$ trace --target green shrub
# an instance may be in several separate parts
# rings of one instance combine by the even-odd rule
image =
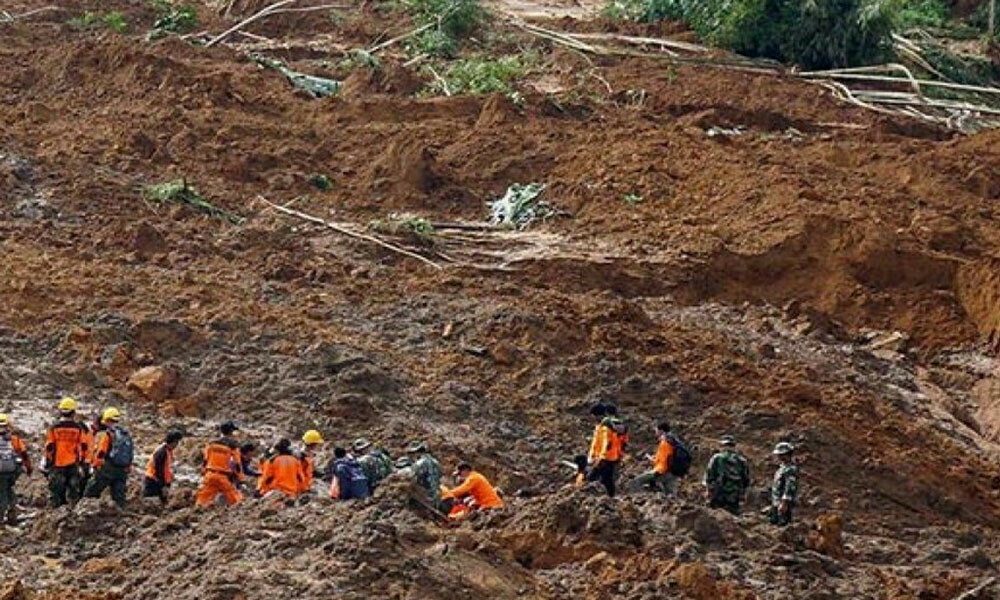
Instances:
[[[162,12],[154,23],[154,31],[164,34],[169,33],[184,33],[194,30],[198,24],[198,19],[196,10],[188,5],[177,8],[172,7]]]
[[[442,76],[445,82],[437,81],[430,85],[433,92],[444,92],[443,88],[446,82],[448,91],[453,94],[483,94],[498,93],[511,94],[514,90],[511,82],[524,75],[532,59],[525,55],[513,55],[495,59],[476,57],[453,61]]]
[[[434,25],[415,38],[410,45],[412,50],[433,55],[451,57],[457,52],[459,41],[473,32],[483,24],[487,14],[480,4],[478,0],[404,0],[404,7],[412,16],[417,26]]]
[[[128,28],[128,21],[122,13],[116,11],[112,11],[105,13],[98,13],[87,11],[83,15],[69,20],[68,23],[72,28],[80,30],[93,30],[103,27],[121,34]]]
[[[618,12],[636,20],[653,21],[664,19],[684,20],[704,41],[748,56],[769,58],[810,68],[829,68],[883,62],[891,57],[891,34],[898,10],[897,0],[612,0],[610,12]]]
[[[948,20],[950,15],[948,5],[941,0],[906,0],[901,6],[897,16],[897,27],[903,30],[914,28],[939,28],[944,26]]]

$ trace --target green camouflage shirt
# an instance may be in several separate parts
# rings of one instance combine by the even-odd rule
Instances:
[[[368,479],[369,483],[373,487],[391,475],[394,469],[392,458],[383,449],[376,449],[364,455],[358,459],[359,464]]]
[[[750,485],[750,473],[748,464],[745,458],[735,451],[727,449],[713,455],[705,472],[704,484],[717,496],[736,496],[742,494]]]
[[[442,476],[442,468],[440,464],[434,457],[429,454],[424,454],[412,464],[409,468],[415,481],[427,492],[428,496],[431,500],[436,501],[440,498],[440,487]]]
[[[798,488],[799,466],[790,463],[780,465],[775,473],[771,488],[771,501],[773,506],[777,506],[782,500],[786,500],[790,503],[794,503],[796,499]]]

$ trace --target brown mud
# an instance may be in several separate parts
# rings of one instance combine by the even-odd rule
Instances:
[[[528,37],[516,41],[539,53],[517,104],[499,96],[426,97],[418,92],[430,76],[396,50],[385,53],[382,70],[343,72],[340,52],[407,31],[409,19],[385,5],[274,17],[246,30],[273,43],[245,38],[209,50],[171,38],[144,41],[156,13],[142,2],[56,3],[61,9],[0,26],[0,396],[37,451],[50,406],[61,393],[76,393],[89,409],[121,405],[146,457],[168,426],[190,432],[178,454],[180,482],[168,510],[136,500],[124,515],[102,501],[51,511],[39,476],[23,484],[24,523],[0,534],[3,600],[74,598],[466,597],[767,599],[842,598],[950,600],[994,575],[1000,555],[1000,403],[996,352],[1000,335],[997,132],[966,138],[839,104],[824,89],[793,79],[627,58],[591,61]],[[455,528],[441,528],[407,507],[392,485],[361,505],[334,504],[321,497],[290,507],[252,501],[230,511],[190,508],[199,449],[222,418],[236,418],[262,443],[315,426],[337,444],[365,434],[397,452],[412,438],[424,437],[447,468],[468,459],[506,491],[509,509]],[[597,400],[616,401],[634,425],[634,454],[623,467],[622,484],[644,468],[655,422],[666,419],[695,444],[697,472],[721,433],[733,433],[754,465],[752,505],[739,519],[704,508],[696,471],[674,502],[639,493],[612,500],[590,487],[575,492],[560,461],[584,450],[591,426],[586,409]],[[440,269],[281,215],[258,198],[359,227],[401,212],[440,222],[479,222],[509,184],[547,183],[546,197],[562,214],[525,232],[441,233],[417,249],[460,258]],[[760,519],[774,442],[798,444],[805,474],[797,525],[779,531]],[[341,97],[315,100],[295,92],[283,77],[245,58],[251,41],[303,72],[348,80]],[[183,177],[211,203],[247,218],[242,226],[143,198],[144,186]],[[113,6],[131,19],[127,33],[73,30],[66,19]],[[673,24],[636,31],[599,20],[581,24],[548,20],[548,27],[656,35],[680,33]],[[233,21],[203,6],[202,27],[217,33]],[[589,9],[555,1],[537,15],[558,18]],[[234,3],[237,14],[249,14],[265,3]],[[18,0],[12,15],[45,5]],[[309,183],[315,173],[330,179],[328,191]],[[708,135],[713,128],[740,129],[737,135]]]

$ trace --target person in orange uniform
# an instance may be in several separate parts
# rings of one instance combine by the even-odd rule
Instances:
[[[207,445],[204,451],[204,476],[196,495],[196,505],[203,507],[211,505],[219,495],[223,496],[228,505],[234,505],[243,499],[235,484],[243,481],[243,476],[239,445],[233,434],[240,429],[233,422],[228,421],[220,425],[221,438]]]
[[[322,436],[318,430],[307,430],[303,436],[302,440],[304,445],[304,449],[300,457],[302,463],[303,479],[301,490],[303,494],[311,491],[315,475],[316,454],[320,449],[324,443]]]
[[[304,483],[303,463],[293,454],[291,440],[283,437],[274,447],[275,454],[267,462],[263,463],[260,481],[258,488],[262,495],[275,491],[279,492],[291,499],[299,495],[303,489]]]
[[[504,504],[496,490],[482,474],[473,470],[469,463],[461,463],[457,469],[457,476],[461,484],[454,488],[442,490],[441,500],[471,500],[471,502],[461,502],[453,507],[449,513],[449,517],[456,518],[463,518],[471,510],[489,510],[502,508]],[[463,509],[464,505],[469,509]]]
[[[105,489],[109,489],[113,501],[121,508],[125,508],[127,503],[126,494],[128,477],[132,469],[134,458],[134,447],[130,432],[119,424],[123,414],[116,408],[111,406],[103,411],[101,418],[102,430],[95,435],[95,448],[93,464],[93,476],[88,484],[84,496],[91,498],[99,498]]]
[[[158,447],[151,456],[147,464],[144,482],[143,497],[155,497],[160,499],[162,504],[166,504],[168,500],[167,491],[173,481],[173,473],[172,468],[174,452],[184,435],[178,431],[169,431],[166,436],[163,444]]]
[[[15,484],[23,471],[29,478],[32,473],[32,467],[25,443],[13,430],[9,417],[5,414],[0,414],[0,523],[15,525],[17,520]]]
[[[631,483],[630,488],[634,490],[639,490],[643,488],[659,489],[669,495],[674,493],[676,485],[676,479],[671,473],[671,463],[674,453],[674,447],[670,440],[670,427],[668,423],[662,422],[657,425],[657,436],[659,441],[656,454],[652,456],[647,455],[653,464],[653,469],[635,478]]]
[[[89,450],[87,445],[85,428],[76,420],[77,401],[69,396],[62,399],[58,406],[60,416],[58,421],[47,430],[44,452],[44,470],[47,474],[51,506],[56,507],[65,505],[68,500],[75,503],[82,496],[81,481],[81,470]]]
[[[609,496],[613,497],[615,493],[615,480],[618,463],[623,453],[623,438],[615,431],[614,424],[616,420],[613,414],[609,415],[607,406],[603,404],[598,404],[591,408],[591,413],[598,421],[592,439],[588,462],[592,466],[587,478],[588,481],[600,481],[606,489]]]

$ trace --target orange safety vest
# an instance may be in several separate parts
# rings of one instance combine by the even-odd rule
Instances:
[[[83,461],[86,449],[82,425],[74,421],[63,421],[50,428],[47,433],[45,450],[47,461],[51,467],[58,468],[76,465]]]
[[[661,440],[659,443],[657,453],[653,459],[654,465],[653,471],[658,474],[665,474],[669,471],[670,463],[673,453],[673,447],[670,442]]]
[[[147,465],[145,474],[148,479],[158,481],[156,465],[156,457],[162,449],[165,453],[163,468],[163,479],[162,483],[170,485],[173,481],[172,465],[173,459],[173,451],[168,444],[163,444],[156,450],[150,458]]]
[[[261,493],[266,493],[273,490],[277,490],[293,497],[300,493],[302,489],[304,476],[303,471],[303,466],[299,459],[294,456],[286,454],[276,456],[267,462],[262,473],[260,489]]]
[[[243,477],[239,450],[233,446],[229,445],[225,439],[208,444],[204,451],[205,470],[211,472],[227,475],[234,476],[241,480]]]
[[[314,472],[315,458],[312,456],[304,453],[301,459],[301,468],[303,476],[300,491],[305,492],[311,490],[314,479]]]

